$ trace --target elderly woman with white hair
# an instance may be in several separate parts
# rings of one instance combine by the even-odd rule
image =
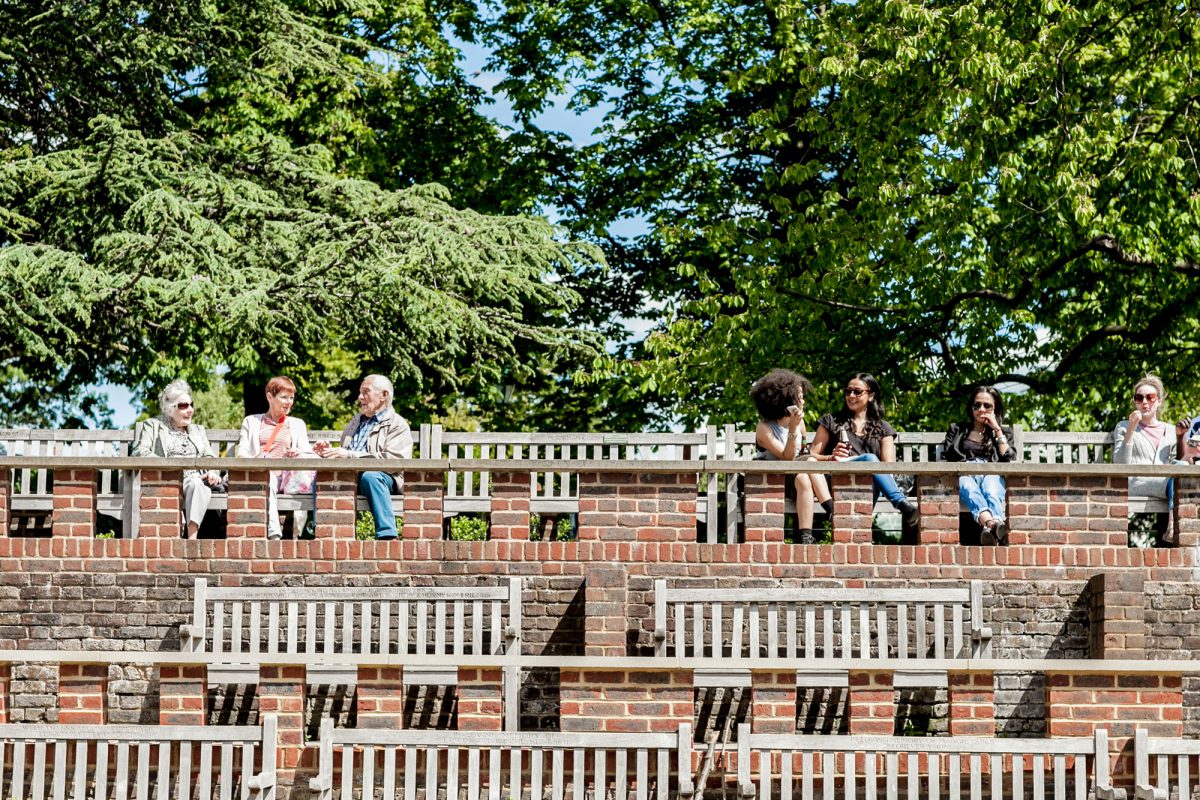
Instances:
[[[153,456],[175,458],[216,457],[202,425],[191,422],[195,412],[190,385],[182,379],[171,383],[159,394],[160,416],[140,422],[136,429],[131,455],[137,457]],[[184,537],[195,538],[206,511],[213,487],[220,483],[220,473],[214,470],[183,470],[184,512]]]

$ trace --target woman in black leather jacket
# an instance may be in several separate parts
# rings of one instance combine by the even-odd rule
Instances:
[[[951,462],[1009,462],[1015,459],[1015,452],[1010,444],[1011,430],[1003,425],[1004,411],[1002,396],[993,386],[978,386],[970,393],[966,411],[966,422],[952,424],[944,439],[941,460]],[[1005,483],[1000,475],[964,475],[959,478],[959,498],[982,528],[981,540],[986,544],[1006,544],[1008,531],[1005,519]]]

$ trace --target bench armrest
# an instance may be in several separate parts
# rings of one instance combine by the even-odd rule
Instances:
[[[682,800],[689,800],[695,796],[695,785],[690,775],[680,775],[679,780],[678,797]]]
[[[667,630],[663,628],[656,627],[653,634],[655,641],[662,641],[666,640],[667,636]]]
[[[179,631],[182,639],[204,638],[205,634],[205,627],[185,623],[180,625]]]
[[[247,787],[253,792],[260,793],[267,789],[276,786],[276,776],[274,772],[263,772],[255,775],[247,781]]]
[[[985,626],[973,629],[971,634],[974,641],[985,642],[990,641],[993,637],[993,631],[991,627]]]
[[[1153,786],[1144,784],[1140,784],[1135,787],[1134,796],[1137,800],[1168,800],[1169,792],[1164,790],[1160,790]]]
[[[1095,790],[1095,794],[1096,800],[1126,800],[1128,792],[1124,789],[1115,789],[1110,786],[1105,787],[1097,786]]]
[[[738,785],[738,797],[744,800],[751,800],[757,796],[757,788],[753,782],[740,782]]]
[[[309,785],[310,791],[319,792],[328,791],[332,789],[332,775],[326,774],[320,774],[309,780]]]

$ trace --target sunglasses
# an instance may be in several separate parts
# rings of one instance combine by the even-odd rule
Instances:
[[[847,387],[843,389],[844,395],[849,396],[860,396],[866,394],[870,390],[862,389]]]
[[[1148,393],[1144,394],[1135,392],[1134,397],[1135,402],[1155,402],[1157,399],[1157,393]]]
[[[990,410],[994,409],[994,403],[979,402],[975,402],[971,405],[973,410]]]
[[[195,405],[190,402],[178,402],[175,407],[179,410],[186,410],[191,408]]]

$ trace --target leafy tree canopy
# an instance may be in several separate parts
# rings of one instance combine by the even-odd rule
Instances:
[[[0,9],[0,316],[0,365],[10,372],[9,393],[29,388],[68,399],[102,380],[152,388],[180,375],[204,387],[219,366],[255,400],[267,375],[286,368],[314,388],[301,408],[315,425],[331,424],[345,406],[322,393],[353,387],[366,370],[387,373],[397,381],[397,403],[421,416],[454,405],[457,393],[486,397],[492,386],[534,379],[534,365],[568,366],[593,353],[597,341],[570,328],[570,313],[580,300],[562,278],[600,263],[596,248],[564,241],[548,223],[532,217],[501,217],[460,208],[445,187],[419,182],[420,174],[373,182],[391,161],[357,104],[399,78],[376,63],[382,53],[397,52],[406,28],[377,43],[373,18],[398,19],[406,10],[366,3],[306,8],[268,1],[246,4],[9,4]]]

